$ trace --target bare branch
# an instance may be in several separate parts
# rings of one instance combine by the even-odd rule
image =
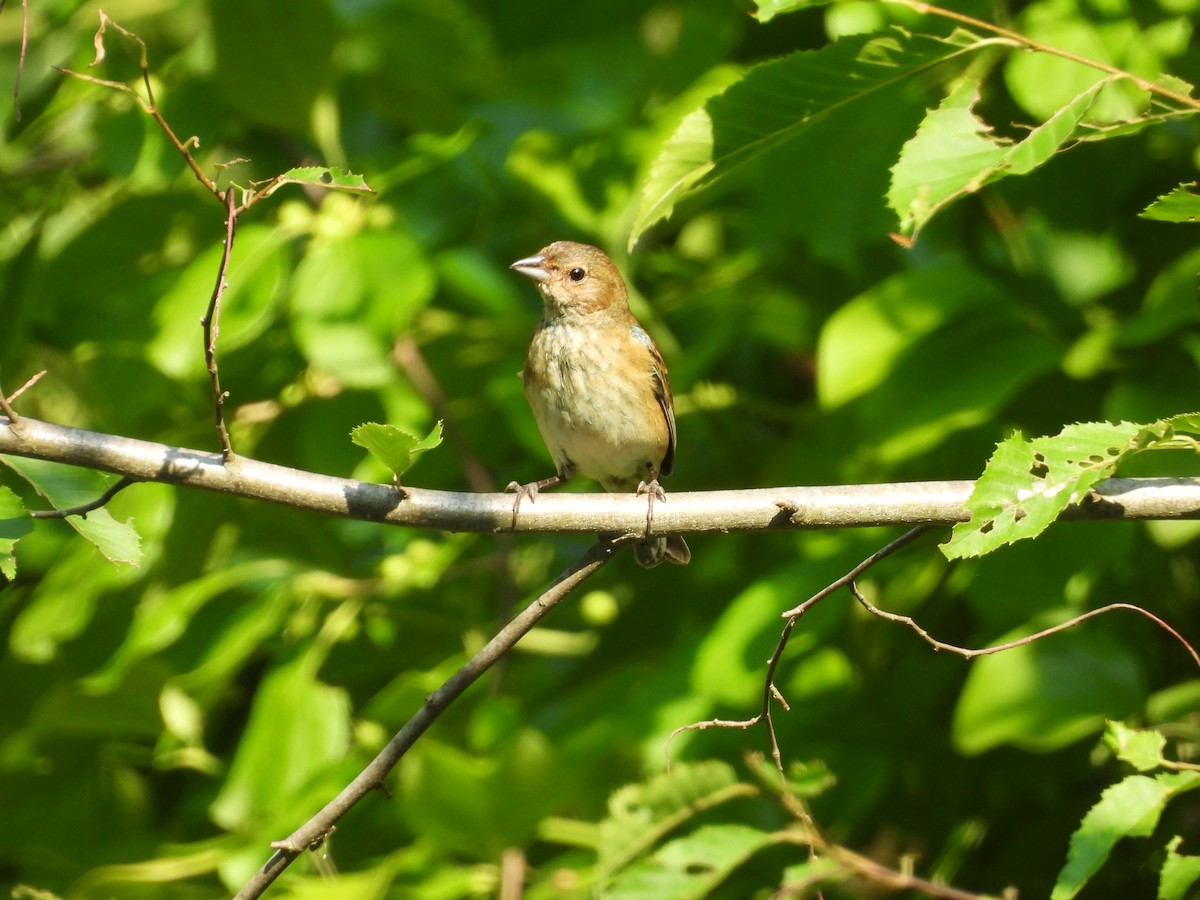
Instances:
[[[1162,619],[1142,607],[1127,603],[1115,603],[1085,612],[1066,621],[1019,639],[984,648],[966,648],[944,642],[933,637],[910,616],[894,613],[879,609],[862,594],[854,583],[849,587],[858,602],[872,614],[884,619],[906,625],[936,650],[944,650],[969,659],[992,654],[1029,644],[1077,625],[1091,618],[1117,610],[1127,610],[1135,612],[1149,619],[1172,636],[1188,651],[1196,665],[1200,669],[1200,656],[1190,643],[1175,629]]]
[[[225,460],[229,461],[234,455],[223,414],[223,406],[228,395],[221,389],[215,353],[219,327],[220,299],[228,286],[227,275],[235,236],[237,215],[234,209],[235,192],[232,187],[223,194],[226,211],[226,232],[215,285],[205,315],[201,320],[204,342],[204,356],[210,380],[214,411],[214,424]]]
[[[560,576],[552,586],[515,617],[465,664],[440,687],[426,698],[424,704],[400,730],[368,766],[330,803],[287,838],[272,844],[275,853],[238,893],[234,900],[247,900],[258,897],[298,855],[307,849],[320,845],[343,815],[368,793],[383,786],[386,776],[413,744],[448,706],[505,654],[567,595],[603,566],[616,553],[617,545],[610,540],[600,540]]]
[[[77,515],[86,518],[86,514],[105,505],[118,493],[136,482],[132,479],[123,477],[112,485],[96,499],[88,503],[69,508],[45,510],[34,510],[29,512],[30,518],[41,519],[54,519]]]
[[[730,720],[714,719],[682,726],[671,732],[666,742],[667,766],[670,767],[670,746],[676,736],[683,732],[717,727],[746,729],[765,721],[773,762],[780,775],[785,773],[773,718],[772,700],[776,701],[787,711],[790,707],[775,683],[775,674],[794,627],[801,616],[839,588],[848,584],[853,588],[853,582],[856,577],[928,531],[933,526],[921,525],[907,532],[867,558],[804,602],[783,614],[787,619],[776,646],[767,662],[759,713],[745,720]]]
[[[29,17],[28,0],[22,0],[22,17],[20,45],[13,91],[14,113],[15,122],[21,122],[20,93],[24,68],[27,52],[29,31],[28,26]],[[4,0],[0,0],[0,12],[3,12],[5,4]]]

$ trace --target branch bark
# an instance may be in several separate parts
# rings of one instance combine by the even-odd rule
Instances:
[[[512,494],[439,491],[370,483],[313,473],[240,457],[225,461],[221,454],[176,447],[52,424],[22,416],[17,429],[9,418],[0,415],[0,453],[37,458],[115,473],[132,480],[171,483],[345,517],[434,530],[493,533],[516,532],[642,535],[646,526],[646,499],[635,495],[546,493],[522,505],[514,528]],[[656,534],[750,531],[954,523],[967,519],[963,507],[974,485],[970,480],[908,483],[765,488],[729,491],[672,493],[655,507],[654,530]],[[1118,478],[1105,481],[1083,504],[1066,509],[1064,519],[1200,519],[1200,478]]]

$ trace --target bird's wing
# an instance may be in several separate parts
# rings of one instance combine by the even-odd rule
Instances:
[[[659,350],[648,334],[636,323],[631,330],[633,337],[649,351],[651,366],[651,375],[655,396],[666,421],[668,433],[668,445],[664,456],[659,467],[658,475],[664,476],[670,475],[673,469],[676,446],[676,427],[673,409],[673,401],[667,368]]]

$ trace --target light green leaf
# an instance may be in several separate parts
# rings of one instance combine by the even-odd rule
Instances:
[[[888,195],[889,204],[899,217],[902,232],[915,235],[941,208],[1007,175],[1024,175],[1046,163],[1069,142],[1076,139],[1083,119],[1108,79],[1091,85],[1018,143],[990,135],[991,129],[974,114],[973,108],[979,99],[979,83],[964,79],[922,123],[914,137],[904,147],[892,173],[892,183]]]
[[[1106,725],[1105,742],[1120,759],[1132,765],[1140,772],[1148,772],[1161,767],[1164,761],[1163,752],[1165,745],[1165,738],[1159,731],[1132,729],[1119,722],[1111,721]]]
[[[610,796],[608,817],[602,822],[599,867],[602,879],[611,877],[648,852],[673,829],[688,821],[700,812],[754,789],[739,784],[732,768],[721,762],[710,762],[676,765],[668,772],[655,776],[645,783],[626,786]]]
[[[1179,794],[1200,787],[1200,772],[1163,773],[1155,776],[1133,775],[1103,791],[1099,802],[1086,814],[1080,826],[1071,837],[1067,862],[1059,874],[1051,895],[1051,900],[1072,900],[1108,858],[1117,841],[1124,837],[1144,837],[1152,833],[1167,802]]]
[[[1185,900],[1191,887],[1200,879],[1200,856],[1178,854],[1177,850],[1182,841],[1182,836],[1175,836],[1167,845],[1167,855],[1162,866],[1157,900]]]
[[[278,301],[290,262],[286,251],[287,239],[279,227],[247,222],[238,229],[228,275],[228,285],[222,296],[219,326],[218,352],[225,353],[246,345],[267,330],[274,322]],[[204,313],[213,291],[224,247],[215,243],[196,256],[154,306],[152,316],[156,331],[147,348],[147,357],[163,372],[177,378],[187,375],[198,377],[206,372],[201,328],[198,321]]]
[[[639,210],[630,234],[630,245],[655,222],[668,217],[682,198],[709,184],[736,167],[785,142],[799,138],[810,126],[831,116],[853,118],[862,102],[884,89],[915,76],[939,64],[996,43],[959,30],[947,40],[894,29],[882,35],[853,36],[815,51],[803,51],[753,67],[737,82],[705,102],[703,106],[688,115],[665,144],[642,187]]]
[[[730,873],[760,850],[778,841],[778,836],[741,824],[705,825],[665,845],[649,859],[632,866],[613,881],[605,891],[604,896],[621,900],[640,900],[647,897],[664,898],[692,898],[707,897]]]
[[[41,460],[9,456],[0,459],[32,485],[36,491],[56,509],[65,509],[83,505],[95,500],[109,488],[115,479],[95,471]],[[112,562],[140,565],[142,557],[139,535],[130,523],[117,522],[105,508],[100,508],[83,515],[67,516],[65,521]]]
[[[354,443],[367,449],[371,454],[382,462],[398,477],[414,464],[421,453],[436,447],[442,442],[443,423],[439,420],[424,438],[419,438],[394,426],[375,423],[365,423],[352,430],[351,438]]]
[[[1123,717],[1139,709],[1145,698],[1145,677],[1136,656],[1123,644],[1103,632],[1084,628],[1068,631],[974,660],[954,713],[953,740],[961,752],[974,755],[1005,744],[1036,752],[1052,751],[1101,730],[1106,719]],[[1060,623],[1064,615],[1030,624],[1029,629],[1007,634],[995,643],[1012,641],[1042,627]]]
[[[18,540],[33,530],[32,521],[17,495],[8,488],[0,485],[0,575],[10,580],[14,579],[16,574],[16,562],[13,551]]]
[[[228,830],[242,829],[289,808],[304,791],[311,788],[313,778],[344,758],[350,746],[350,701],[344,689],[320,683],[313,675],[314,666],[309,658],[301,657],[267,674],[256,691],[249,718],[228,775],[210,810],[213,820]]]
[[[281,187],[288,184],[299,184],[362,193],[374,193],[374,190],[367,185],[363,176],[338,167],[309,166],[291,169],[271,180],[263,190],[262,197],[268,197]]]
[[[1169,193],[1161,196],[1140,213],[1140,217],[1150,220],[1181,223],[1186,222],[1195,222],[1200,220],[1200,196],[1188,189],[1198,186],[1195,181],[1179,185]]]
[[[761,22],[766,23],[776,16],[789,12],[821,6],[836,2],[836,0],[755,0],[756,11],[752,14]]]
[[[1084,423],[1067,426],[1058,435],[1027,440],[1017,431],[999,445],[976,484],[966,508],[971,512],[970,522],[956,524],[950,541],[941,547],[949,559],[980,555],[1017,540],[1036,536],[1049,526],[1068,505],[1079,503],[1096,484],[1111,476],[1117,465],[1129,455],[1171,441],[1175,431],[1167,420],[1146,426],[1133,423]]]

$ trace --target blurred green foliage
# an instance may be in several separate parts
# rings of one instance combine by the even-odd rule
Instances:
[[[535,293],[505,266],[560,237],[602,245],[628,275],[635,310],[665,351],[676,392],[680,452],[671,490],[976,477],[999,440],[1091,420],[1147,422],[1200,407],[1195,236],[1189,225],[1139,219],[1138,212],[1197,176],[1197,120],[1183,116],[1075,147],[941,206],[907,250],[890,237],[902,220],[888,205],[893,166],[923,123],[968,113],[1017,141],[1102,77],[1056,58],[998,47],[929,65],[746,159],[627,246],[662,153],[687,117],[729,85],[753,92],[757,125],[800,114],[783,72],[756,65],[841,39],[878,49],[865,34],[899,23],[939,47],[951,24],[889,4],[843,3],[756,22],[733,0],[646,3],[452,0],[213,0],[183,4],[111,0],[104,11],[145,40],[160,109],[209,175],[247,185],[298,166],[335,165],[363,175],[374,198],[287,185],[241,217],[217,347],[235,449],[250,456],[316,471],[388,481],[390,472],[349,439],[354,426],[376,420],[422,436],[444,418],[447,440],[404,476],[422,487],[481,490],[548,475],[550,466],[515,376],[539,311]],[[440,683],[587,544],[583,539],[426,534],[343,521],[158,485],[134,485],[107,506],[141,535],[140,562],[114,562],[60,521],[0,533],[0,551],[18,537],[15,571],[0,570],[0,885],[24,884],[70,897],[221,897],[242,883],[281,839],[336,793]],[[743,754],[768,748],[762,729],[685,731],[670,744],[677,780],[662,777],[667,736],[682,724],[754,714],[780,616],[895,535],[882,531],[695,536],[693,565],[644,571],[620,557],[446,714],[403,761],[385,796],[371,796],[342,820],[326,852],[342,876],[325,882],[301,859],[270,896],[455,898],[492,895],[516,867],[530,898],[579,894],[761,896],[826,864],[786,836],[794,821]],[[1082,817],[1128,769],[1099,739],[1105,716],[1162,729],[1179,759],[1200,745],[1200,679],[1185,651],[1144,620],[1105,616],[1033,647],[967,664],[836,595],[798,624],[777,679],[792,708],[774,717],[782,752],[828,838],[886,863],[978,891],[1049,895]],[[73,0],[33,1],[19,123],[6,87],[0,108],[0,373],[9,392],[44,368],[18,409],[37,418],[156,441],[215,450],[199,325],[220,258],[224,213],[130,96],[59,75],[92,61],[96,7]],[[978,647],[1116,600],[1141,603],[1194,639],[1200,632],[1196,523],[1066,525],[977,561],[950,563],[927,541],[871,571],[860,585],[881,607],[912,615],[939,638]],[[1194,0],[1039,0],[1011,9],[965,0],[954,7],[1151,77],[1200,78]],[[1179,787],[1150,837],[1099,867],[1083,896],[1147,896],[1157,882],[1145,859],[1165,852],[1176,873],[1193,866],[1197,799]],[[1146,115],[1146,95],[1121,82],[1099,90],[1103,122]],[[137,48],[110,35],[96,77],[137,84]],[[0,73],[15,78],[22,10],[11,2],[0,16]],[[13,471],[1,469],[0,511],[43,503]],[[697,798],[716,796],[720,807],[693,818],[688,841],[661,824]],[[1128,474],[1195,473],[1192,456],[1133,459]],[[827,888],[825,896],[865,895],[852,880]]]

